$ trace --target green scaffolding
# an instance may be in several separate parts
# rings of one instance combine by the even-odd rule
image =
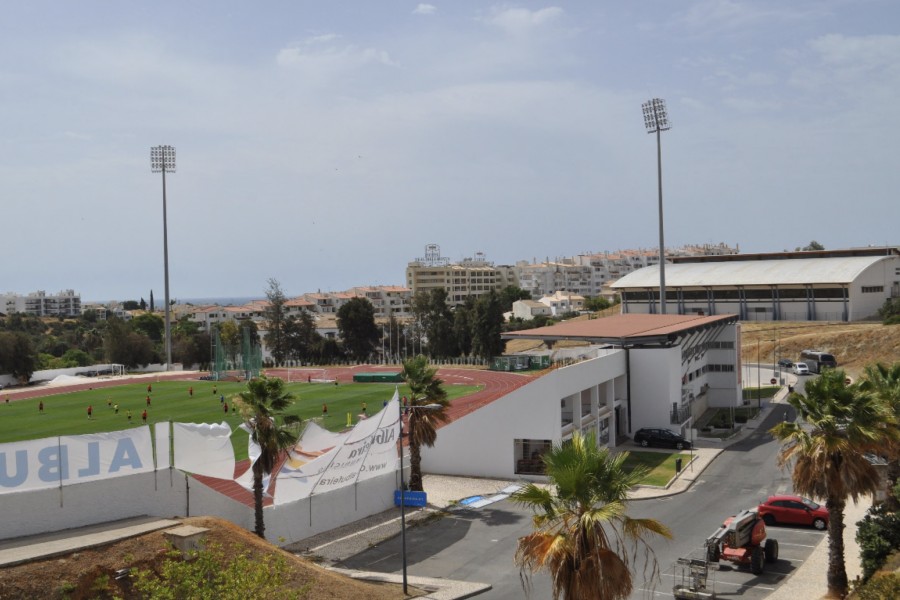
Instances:
[[[218,328],[213,328],[211,339],[213,347],[210,375],[215,380],[222,380],[229,377],[236,377],[247,379],[260,376],[262,366],[262,350],[257,338],[251,331],[250,327],[244,326],[242,330],[242,336],[240,348],[228,348],[222,341]]]

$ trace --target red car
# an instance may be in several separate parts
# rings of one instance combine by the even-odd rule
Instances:
[[[829,514],[825,507],[803,497],[788,495],[770,496],[770,497],[758,506],[758,513],[764,520],[767,525],[782,524],[789,524],[810,525],[819,530],[827,529]]]

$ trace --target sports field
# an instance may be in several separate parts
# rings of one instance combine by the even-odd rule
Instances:
[[[236,428],[241,422],[240,414],[231,410],[233,396],[246,389],[246,383],[201,381],[143,381],[119,386],[85,390],[28,399],[18,399],[7,403],[4,395],[0,394],[0,443],[49,437],[121,430],[143,424],[142,411],[147,410],[147,423],[167,422],[218,423],[224,420],[235,430],[232,439],[237,461],[247,457],[247,433]],[[287,412],[305,419],[318,418],[320,425],[336,432],[346,427],[349,413],[353,424],[357,423],[362,411],[363,403],[367,403],[367,414],[374,415],[393,395],[396,384],[366,383],[303,383],[288,383],[287,388],[295,397],[295,403]],[[445,388],[451,401],[478,391],[482,386],[450,385]],[[400,385],[400,395],[410,395],[407,387]],[[328,418],[322,418],[322,404],[328,407]],[[88,420],[87,407],[92,406],[92,418]],[[44,407],[43,414],[38,410],[42,401]],[[146,400],[149,394],[151,402],[148,408]],[[226,403],[229,408],[228,412],[223,411]],[[131,412],[130,424],[126,415]],[[118,403],[118,414],[113,408]],[[148,385],[153,387],[148,395]]]

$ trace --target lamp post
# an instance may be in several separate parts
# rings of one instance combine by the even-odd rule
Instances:
[[[402,566],[402,585],[404,595],[408,595],[406,538],[405,533],[405,497],[406,485],[404,477],[404,471],[403,448],[402,440],[403,436],[403,416],[404,408],[402,402],[398,402],[398,413],[399,417],[398,421],[400,433],[399,439],[400,459],[400,498],[401,520],[401,544]],[[411,401],[407,408],[411,411],[416,410],[437,410],[443,407],[438,404],[431,404],[414,406]]]
[[[167,224],[166,183],[166,172],[175,172],[176,165],[175,158],[175,147],[167,145],[151,147],[151,172],[162,172],[163,213],[164,271],[165,303],[165,324],[166,371],[171,370],[171,341],[170,318],[169,276],[168,265]]]
[[[761,410],[761,391],[760,368],[760,340],[758,337],[757,342],[757,386],[758,406],[758,410],[762,411]]]
[[[661,132],[671,128],[668,118],[664,99],[655,98],[645,102],[642,106],[645,124],[648,133],[656,133],[657,146],[658,184],[659,246],[660,296],[660,314],[666,314],[665,282],[664,229],[661,157]]]

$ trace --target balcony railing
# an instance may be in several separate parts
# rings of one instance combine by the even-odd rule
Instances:
[[[692,414],[690,405],[684,405],[680,407],[673,407],[670,412],[670,424],[677,425],[681,425],[691,418]]]

